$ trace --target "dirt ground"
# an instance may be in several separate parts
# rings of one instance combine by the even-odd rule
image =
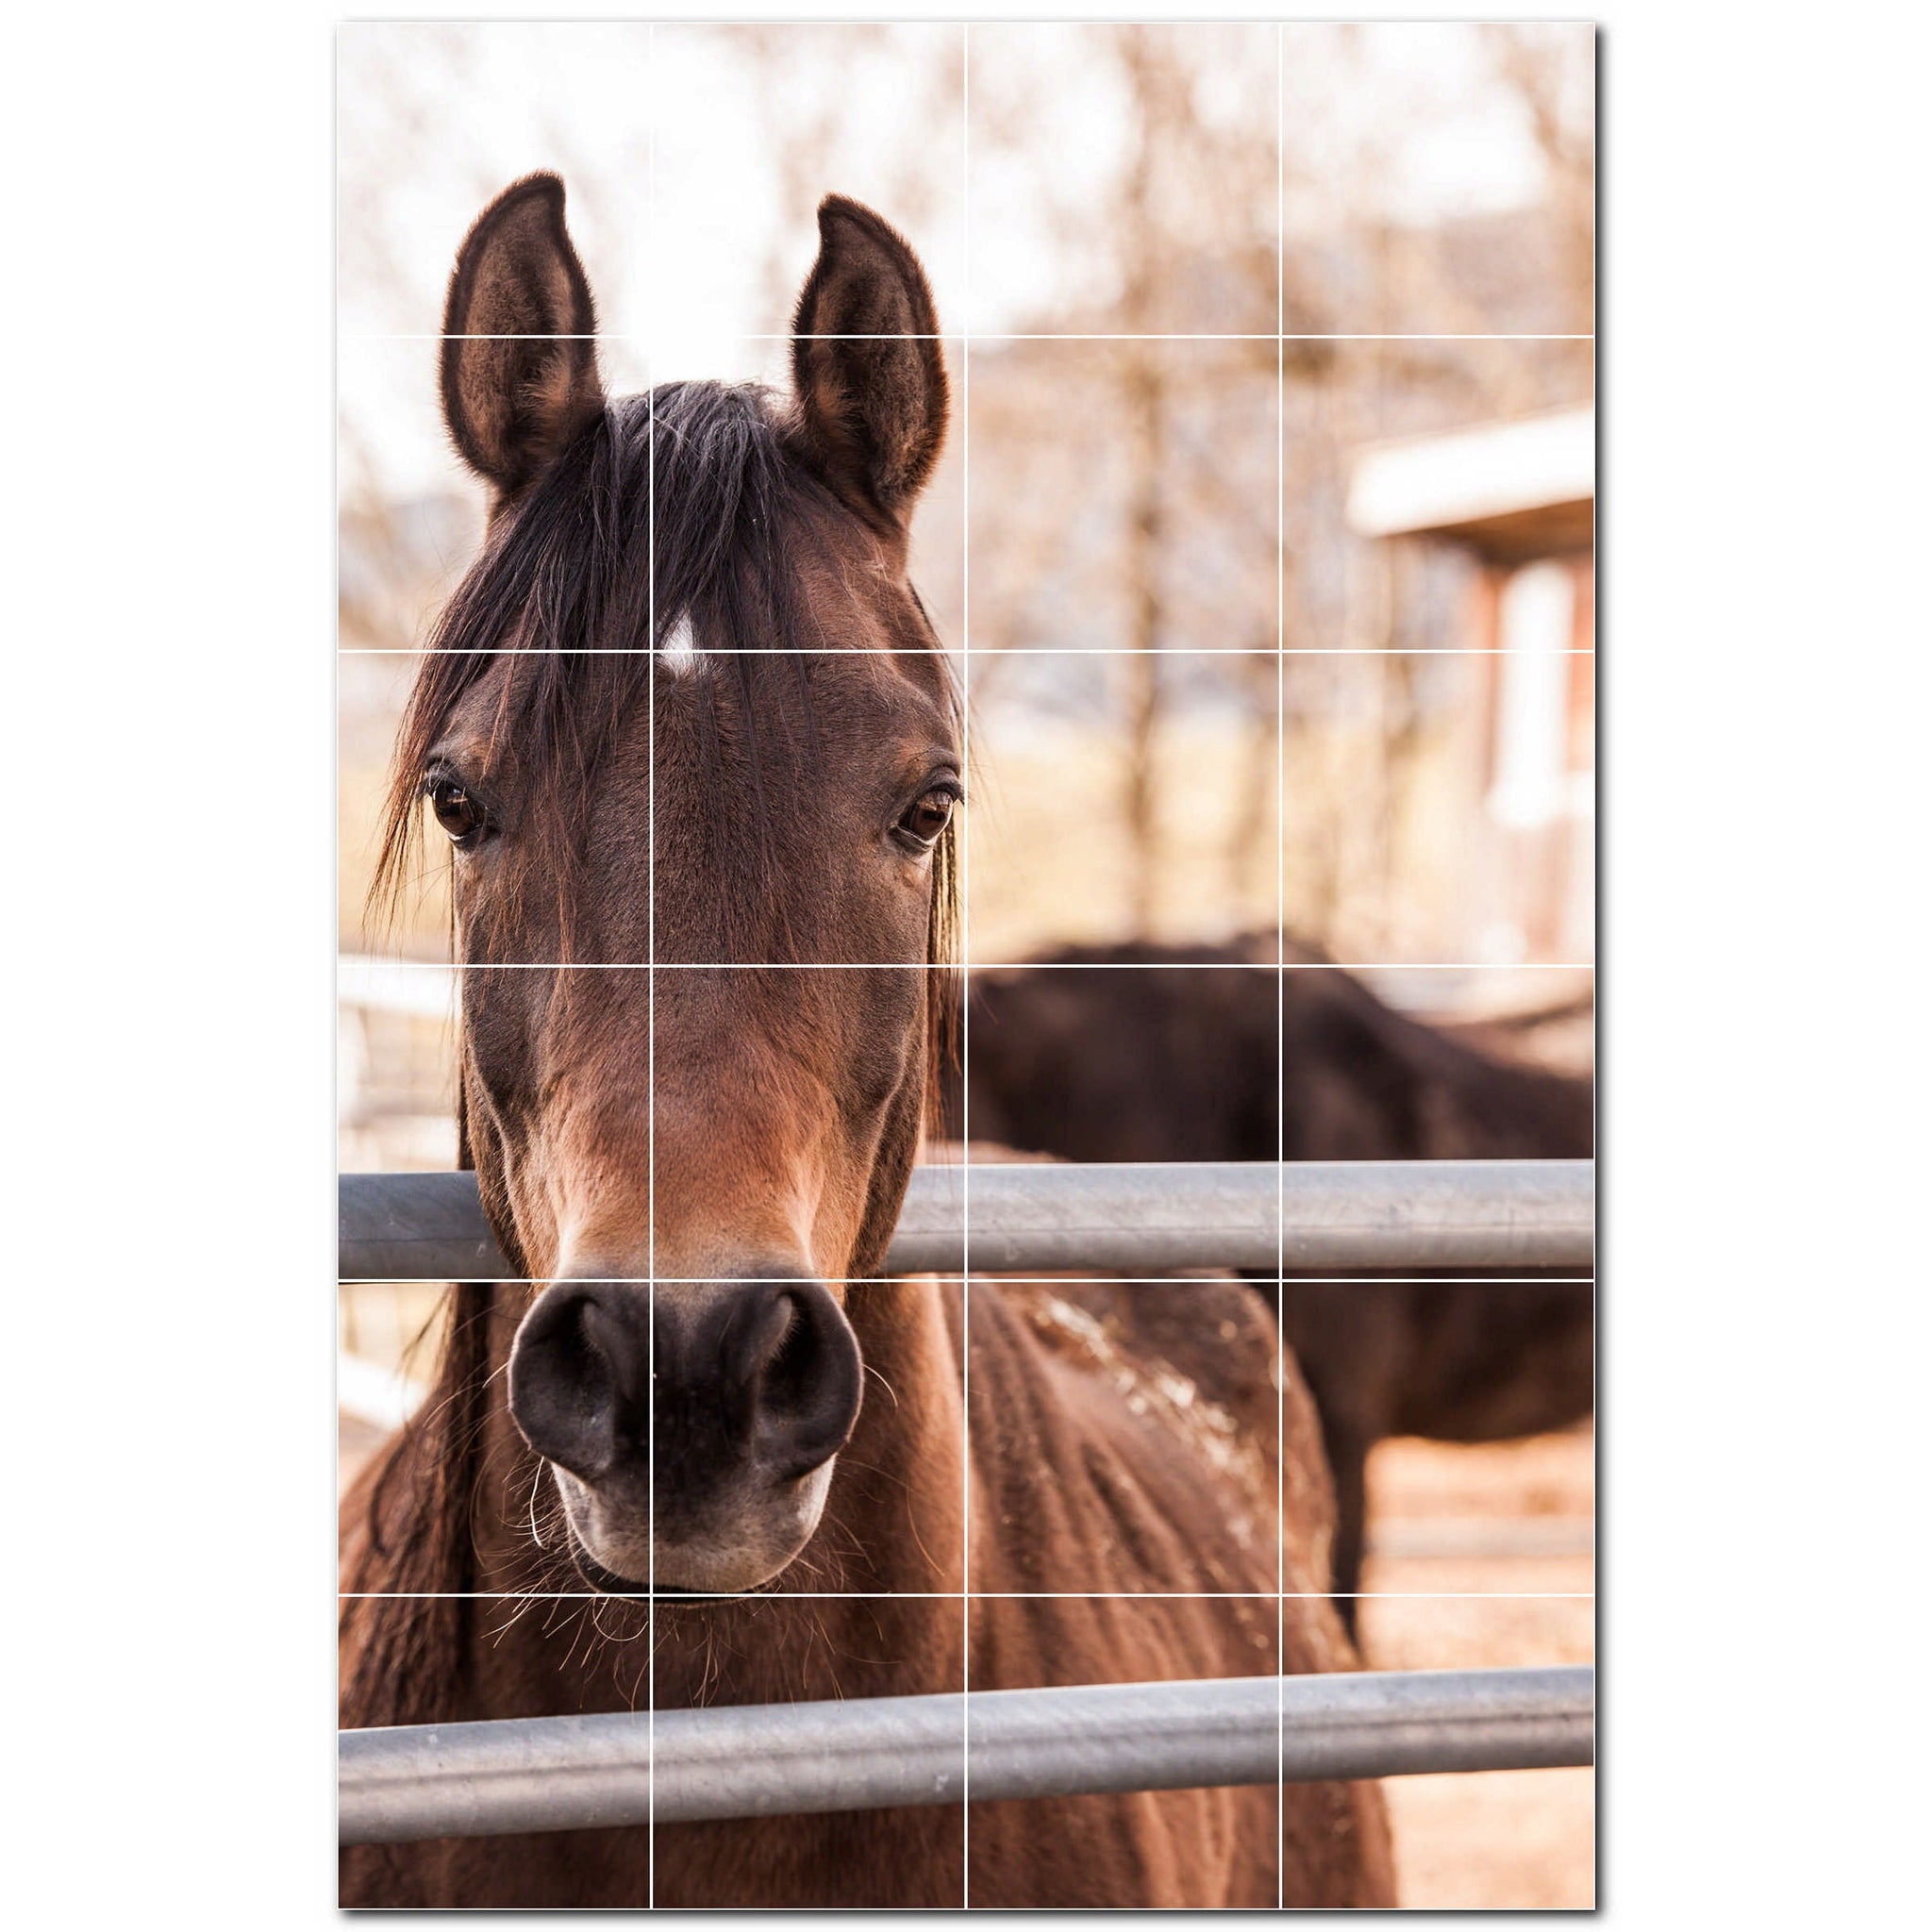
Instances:
[[[1366,1663],[1387,1670],[1583,1663],[1594,1658],[1594,1441],[1587,1428],[1514,1443],[1463,1446],[1400,1439],[1379,1446],[1370,1467],[1372,1541],[1360,1624]],[[1588,1768],[1398,1778],[1385,1782],[1396,1841],[1399,1896],[1405,1906],[1435,1907],[1589,1907],[1594,1903],[1595,1776]]]

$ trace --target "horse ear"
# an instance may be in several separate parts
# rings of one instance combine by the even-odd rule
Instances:
[[[445,423],[463,459],[505,498],[523,489],[604,407],[597,364],[594,308],[589,284],[564,225],[564,183],[554,174],[535,174],[510,186],[480,215],[459,249],[446,297],[441,370]]]
[[[932,294],[918,258],[904,239],[877,214],[855,201],[833,194],[819,207],[820,253],[799,298],[793,320],[792,368],[804,441],[809,457],[838,492],[860,510],[903,526],[940,454],[947,421],[947,389]]]

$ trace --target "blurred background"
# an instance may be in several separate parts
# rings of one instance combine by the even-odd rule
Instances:
[[[1594,39],[1588,25],[591,25],[370,24],[340,28],[341,1155],[344,1169],[450,1166],[451,1005],[444,902],[433,865],[393,926],[364,918],[384,768],[424,631],[480,540],[482,498],[451,454],[437,409],[434,343],[447,268],[471,220],[506,183],[540,166],[564,174],[573,231],[598,296],[609,387],[701,376],[785,383],[785,322],[815,250],[814,206],[832,190],[870,202],[908,235],[934,282],[956,400],[953,434],[914,527],[914,576],[970,695],[969,961],[996,966],[1070,943],[1214,948],[1258,931],[1348,965],[1389,1005],[1578,1075],[1591,1072],[1593,978]],[[1386,1667],[1583,1659],[1591,1652],[1593,1446],[1588,1427],[1519,1444],[1383,1443],[1372,1463],[1371,1591],[1362,1628],[1370,1661]],[[1405,1900],[1443,1905],[1588,1904],[1593,1842],[1589,1773],[1396,1781]],[[368,1284],[342,1291],[345,1473],[408,1398],[394,1372],[434,1291]]]

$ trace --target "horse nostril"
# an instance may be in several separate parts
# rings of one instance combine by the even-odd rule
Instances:
[[[787,1321],[777,1347],[763,1374],[763,1395],[768,1406],[793,1407],[808,1399],[814,1377],[814,1365],[821,1359],[822,1346],[817,1324],[802,1310],[795,1297],[783,1297]]]
[[[509,1407],[514,1420],[532,1450],[588,1482],[605,1475],[625,1451],[626,1438],[648,1402],[648,1324],[608,1297],[628,1291],[559,1281],[544,1291],[525,1317],[513,1344],[508,1374]]]
[[[856,1337],[833,1295],[818,1282],[774,1286],[751,1330],[757,1357],[750,1365],[752,1447],[761,1462],[780,1480],[795,1479],[819,1467],[846,1444],[858,1415],[861,1389],[860,1358]]]
[[[769,1278],[755,1285],[719,1287],[675,1300],[631,1284],[558,1281],[540,1294],[518,1331],[508,1368],[511,1417],[532,1450],[586,1483],[621,1491],[655,1464],[653,1486],[673,1495],[696,1494],[738,1471],[772,1484],[793,1482],[824,1465],[848,1440],[859,1410],[861,1370],[858,1341],[835,1298],[820,1282]]]

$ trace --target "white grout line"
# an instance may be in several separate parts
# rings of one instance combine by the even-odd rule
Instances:
[[[1593,1275],[1555,1276],[1528,1272],[1514,1275],[1473,1276],[1442,1274],[1410,1276],[1317,1275],[1290,1272],[1286,1278],[1295,1286],[1335,1285],[1370,1286],[1392,1285],[1501,1286],[1593,1285]],[[1083,1274],[1066,1270],[1002,1270],[990,1278],[1026,1281],[1049,1280],[1089,1285],[1164,1287],[1185,1290],[1196,1287],[1224,1286],[1239,1270],[1208,1268],[1199,1272],[1200,1279],[1174,1274],[1135,1277]],[[591,1285],[644,1285],[650,1280],[661,1285],[724,1285],[764,1282],[774,1277],[699,1276],[575,1277]],[[337,1277],[337,1287],[389,1287],[441,1283],[441,1277]],[[909,1278],[904,1274],[875,1277],[844,1277],[850,1286],[885,1286]],[[489,1285],[543,1287],[547,1282],[526,1277],[492,1277]],[[924,1271],[949,1279],[956,1271],[930,1270]]]
[[[648,409],[647,433],[647,528],[649,646],[654,658],[647,680],[648,726],[647,856],[649,889],[647,910],[647,1024],[649,1028],[647,1117],[647,1292],[649,1399],[647,1403],[647,1527],[650,1533],[646,1577],[652,1592],[647,1621],[647,1764],[650,1774],[648,1829],[649,1874],[646,1907],[655,1908],[656,1849],[655,1840],[655,1733],[657,1630],[656,1625],[655,1553],[656,1335],[655,1175],[658,1152],[655,1128],[656,1064],[655,984],[656,979],[655,914],[657,890],[655,820],[655,739],[658,641],[656,585],[656,373],[647,349]],[[657,258],[657,203],[656,23],[648,25],[646,109],[649,124],[648,175],[648,224],[653,259]]]
[[[1238,659],[1264,657],[1341,657],[1365,660],[1388,657],[1414,658],[1491,658],[1517,656],[1594,658],[1594,646],[1568,646],[1555,653],[1534,646],[1324,647],[1308,646],[1285,647],[1280,651],[1245,646],[1151,646],[1147,647],[1016,645],[948,648],[941,643],[942,655],[991,660],[1014,658],[1070,658],[1098,660],[1152,655],[1198,659]],[[463,653],[470,657],[625,657],[649,655],[643,646],[582,648],[529,646],[479,649]],[[846,656],[866,654],[863,646],[778,646],[761,648],[706,645],[706,657]],[[337,657],[423,658],[435,654],[416,646],[338,646]]]
[[[972,1293],[968,1159],[961,1171],[962,1395],[961,1466],[962,1527],[961,1619],[962,1641],[962,1689],[970,1710],[973,1641],[971,1495],[972,1491],[971,1327]],[[971,958],[970,809],[959,815],[960,1074],[960,1139],[970,1149],[970,1003],[964,996],[964,975]],[[971,419],[970,415],[971,338],[964,338],[960,348],[961,525],[961,643],[970,652]],[[971,315],[970,126],[971,26],[961,22],[962,123],[961,127],[962,221],[961,300]],[[962,1909],[971,1910],[971,1724],[962,1708],[961,1819]],[[970,691],[963,683],[958,695],[962,777],[970,789],[973,783],[970,751]]]
[[[1285,25],[1276,24],[1277,259],[1276,422],[1277,548],[1276,569],[1277,741],[1277,1309],[1282,1305],[1285,1270],[1285,1078],[1286,935],[1285,913],[1286,797],[1285,402]],[[1285,1366],[1278,1324],[1273,1367],[1277,1384],[1277,1488],[1274,1532],[1277,1582],[1277,1642],[1274,1662],[1277,1684],[1277,1753],[1276,1816],[1274,1844],[1277,1873],[1277,1909],[1285,1908],[1285,1781],[1278,1772],[1285,1756],[1285,1557],[1281,1538],[1285,1486]]]
[[[717,332],[709,338],[721,345],[809,341],[928,341],[983,344],[1008,342],[1285,342],[1289,341],[1384,342],[1502,342],[1595,341],[1591,333],[1030,333],[957,330],[925,334],[900,332],[872,334],[825,332],[804,336],[790,332],[755,333]],[[460,341],[591,341],[608,343],[636,342],[649,347],[649,335],[601,331],[594,334],[475,334],[448,336],[441,332],[365,333],[342,335],[340,341],[356,343]]]
[[[593,1590],[526,1590],[454,1591],[338,1591],[339,1600],[597,1601],[637,1602],[662,1601],[671,1608],[752,1606],[804,1601],[936,1601],[940,1602],[1020,1601],[1143,1602],[1195,1601],[1332,1601],[1335,1593],[1305,1591],[799,1591],[766,1590],[734,1595],[693,1597],[682,1606],[677,1598],[658,1599]],[[1593,1591],[1357,1591],[1346,1594],[1357,1601],[1594,1601]]]
[[[1367,973],[1436,971],[1469,974],[1540,971],[1595,974],[1593,961],[1292,961],[1191,959],[1184,957],[1168,960],[1031,960],[977,962],[970,970],[982,974],[1041,971],[1100,972],[1138,971],[1327,972]],[[709,973],[797,971],[936,972],[955,970],[927,961],[516,961],[461,962],[364,956],[338,955],[338,972],[382,974],[397,969],[447,974],[515,971],[580,972],[682,971]]]

